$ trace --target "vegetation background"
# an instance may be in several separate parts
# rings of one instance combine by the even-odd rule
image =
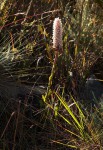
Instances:
[[[3,150],[46,150],[71,150],[75,149],[82,150],[103,150],[103,100],[97,99],[94,103],[83,94],[83,89],[85,86],[87,79],[92,73],[102,85],[103,77],[103,0],[7,0],[1,0],[0,7],[0,86],[0,149]],[[55,56],[55,51],[52,47],[52,30],[53,22],[56,17],[60,18],[63,25],[63,52],[59,56],[55,64],[54,60]],[[17,90],[17,86],[22,95],[22,89],[24,93],[23,97],[19,96],[15,97]],[[28,89],[26,94],[25,89]],[[12,97],[12,92],[15,96]]]

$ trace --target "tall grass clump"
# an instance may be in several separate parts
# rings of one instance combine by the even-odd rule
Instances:
[[[97,59],[102,61],[102,49],[103,47],[101,42],[103,41],[102,36],[103,25],[101,21],[101,15],[98,23],[98,17],[95,11],[93,10],[99,7],[96,3],[93,3],[87,0],[81,1],[78,0],[75,5],[75,9],[72,14],[69,11],[69,3],[65,6],[63,29],[63,49],[62,53],[58,58],[55,65],[56,67],[54,77],[50,78],[52,83],[52,87],[49,92],[49,98],[43,96],[43,99],[46,104],[47,108],[49,109],[49,113],[47,113],[47,116],[51,116],[50,118],[56,129],[58,130],[56,138],[51,142],[58,144],[62,146],[66,149],[70,148],[71,149],[103,149],[103,143],[102,138],[103,132],[101,127],[103,122],[101,119],[102,117],[101,113],[102,105],[98,102],[97,106],[92,107],[93,112],[87,109],[89,100],[87,98],[87,102],[80,98],[83,93],[82,89],[84,88],[86,81],[87,77],[88,77],[93,73],[98,77],[97,72],[92,69],[95,65]],[[97,127],[96,122],[99,122]],[[101,74],[100,70],[97,71]],[[62,28],[60,27],[59,31]],[[62,71],[60,71],[61,69],[62,67]],[[57,40],[58,42],[58,37]],[[97,66],[100,67],[102,66]],[[58,134],[59,131],[59,136]]]

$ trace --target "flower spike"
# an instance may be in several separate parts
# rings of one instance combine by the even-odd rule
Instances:
[[[53,40],[53,48],[60,51],[61,49],[62,51],[62,45],[63,47],[62,40],[62,24],[61,19],[57,18],[55,18],[53,24],[53,38],[52,36]]]

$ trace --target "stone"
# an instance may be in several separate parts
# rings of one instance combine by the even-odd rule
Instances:
[[[83,95],[84,99],[87,101],[88,101],[93,104],[97,103],[101,101],[103,101],[103,84],[94,76],[96,75],[92,75],[88,78],[87,79],[87,80],[85,84]]]
[[[33,102],[33,105],[38,106],[39,106],[42,95],[43,94],[44,94],[46,90],[41,86],[31,86],[22,84],[17,82],[5,80],[1,80],[3,81],[0,81],[0,99],[4,101],[6,100],[4,99],[9,100],[14,100],[18,101],[21,100],[22,102],[25,101],[26,98],[28,102],[31,101]]]

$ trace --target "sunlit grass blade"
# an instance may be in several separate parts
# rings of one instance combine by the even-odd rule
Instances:
[[[76,123],[80,130],[83,130],[83,127],[82,126],[77,119],[73,113],[70,108],[61,96],[59,96],[56,92],[55,94],[65,108],[67,111],[69,115],[70,113],[70,115],[75,123]]]
[[[63,118],[64,122],[65,121],[70,125],[72,125],[71,122],[62,115],[59,113],[58,113],[61,118]]]
[[[77,149],[78,148],[74,145],[65,144],[61,142],[57,141],[51,141],[54,142],[58,144],[60,144],[67,147],[71,148],[75,149],[73,148]]]
[[[85,117],[81,109],[78,104],[75,100],[71,94],[71,98],[74,102],[79,111],[80,122],[83,128],[84,128],[84,121]]]

